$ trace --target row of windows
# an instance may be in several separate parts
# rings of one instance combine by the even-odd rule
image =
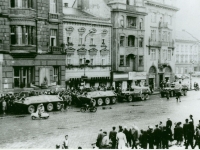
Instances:
[[[179,43],[176,47],[176,51],[177,53],[181,52],[184,53],[182,52],[189,53],[198,53],[198,46],[190,45],[179,45]]]
[[[131,59],[128,55],[124,56],[126,55],[120,55],[120,64],[118,65],[123,66],[130,66]],[[143,56],[139,56],[139,66],[143,66],[144,64],[143,60]],[[134,62],[133,61],[133,63],[134,63]]]
[[[101,56],[101,58],[100,62],[97,62],[97,57],[95,56],[90,56],[89,61],[91,62],[87,65],[108,65],[109,64],[108,60],[108,56]],[[78,64],[81,65],[85,64],[86,58],[85,60],[84,56],[80,55],[78,60]],[[67,57],[67,65],[74,64],[74,62],[75,60],[70,57]]]
[[[16,67],[12,68],[14,69],[14,79],[13,77],[14,83],[14,88],[19,88],[30,87],[30,86],[35,80],[35,68],[33,67],[26,67],[20,66],[22,67]],[[59,86],[61,83],[61,70],[59,66],[53,66],[53,82],[56,82]],[[47,71],[49,69],[48,67]]]
[[[172,54],[172,50],[167,50],[163,49],[162,51],[162,55],[163,53],[162,59],[170,61],[171,59]],[[159,57],[157,53],[156,54],[156,49],[151,49],[150,54],[150,60],[154,60],[153,61],[160,59],[157,57]]]
[[[10,0],[10,7],[13,8],[34,8],[34,4],[35,0]],[[50,13],[56,13],[57,11],[57,0],[49,0],[50,2]]]
[[[172,16],[168,15],[153,13],[151,13],[151,22],[154,23],[159,22],[157,21],[162,22],[166,22],[171,25],[172,25]]]
[[[143,41],[144,39],[142,37],[138,38],[134,37],[136,36],[130,35],[128,37],[127,36],[125,41],[125,36],[120,36],[120,46],[122,47],[126,46],[131,47],[138,47],[138,43],[137,45],[139,39],[139,47],[143,47]]]
[[[189,63],[193,61],[196,63],[198,58],[198,56],[194,55],[178,55],[177,53],[176,57],[176,61],[177,63],[181,62],[184,63],[182,62]]]
[[[162,32],[160,31],[158,32],[159,36],[159,40],[158,40],[157,39],[157,30],[151,30],[151,41],[159,41],[161,40],[162,41],[170,42],[172,38],[171,37],[171,32],[164,31]]]
[[[176,74],[189,74],[187,73],[192,72],[197,71],[197,67],[176,67]]]

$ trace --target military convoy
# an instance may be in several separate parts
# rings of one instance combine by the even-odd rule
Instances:
[[[163,88],[160,92],[162,98],[163,97],[167,96],[168,93],[170,97],[172,97],[176,96],[178,92],[180,92],[182,96],[186,96],[187,95],[188,87],[188,86],[184,84],[174,83],[169,87],[167,87]]]
[[[149,87],[141,87],[136,86],[132,87],[132,90],[126,91],[122,91],[122,92],[118,94],[118,101],[125,101],[123,100],[130,102],[131,102],[138,99],[144,101],[144,100],[148,100],[150,98],[149,94],[150,96],[150,91]]]

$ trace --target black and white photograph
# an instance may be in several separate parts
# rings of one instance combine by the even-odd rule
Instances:
[[[200,149],[200,93],[199,89],[200,79],[200,0],[0,0],[0,149]]]

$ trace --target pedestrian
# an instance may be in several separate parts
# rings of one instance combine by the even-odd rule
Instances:
[[[194,122],[193,115],[191,115],[189,116],[190,120],[191,122],[192,120],[192,124],[194,130]]]
[[[125,149],[127,144],[127,142],[125,134],[123,132],[122,126],[119,126],[119,132],[117,133],[117,137],[116,137],[118,144],[118,149]]]
[[[127,141],[128,146],[131,146],[131,135],[126,126],[125,125],[123,132],[125,134]]]
[[[170,90],[166,89],[166,97],[168,101],[169,99],[169,91]]]
[[[188,124],[188,119],[185,119],[185,123],[183,125],[183,133],[185,142],[183,143],[186,144],[187,142],[187,138],[188,130],[189,122]]]
[[[160,142],[161,143],[162,136],[160,135],[162,134],[161,129],[157,126],[159,125],[155,125],[156,128],[154,130],[154,137],[155,141],[156,149],[161,149],[160,145],[161,146]]]
[[[169,137],[168,132],[166,127],[164,125],[162,135],[162,149],[166,149],[164,148],[169,149],[169,144],[168,146],[169,141]]]
[[[63,148],[65,149],[69,149],[69,145],[68,136],[67,134],[65,137],[65,139],[63,143]]]
[[[168,120],[166,122],[166,127],[167,127],[171,128],[172,126],[172,122],[168,116]]]
[[[196,145],[197,147],[197,144],[200,150],[200,131],[199,127],[196,127],[195,136],[195,144],[193,148],[195,149]]]
[[[6,114],[5,111],[6,113],[7,104],[5,100],[5,98],[2,103],[2,110],[4,115]]]
[[[132,149],[135,148],[137,149],[137,143],[139,136],[138,135],[138,131],[134,125],[131,130],[131,134],[132,144]]]
[[[117,132],[115,131],[116,127],[113,127],[111,132],[110,130],[109,138],[112,142],[112,149],[115,149],[116,147],[116,138]]]
[[[183,139],[183,128],[181,126],[181,122],[178,122],[177,125],[176,130],[177,134],[176,132],[177,140],[177,145],[181,147],[182,145],[181,146]]]
[[[194,130],[192,120],[189,121],[187,136],[187,142],[185,146],[185,149],[188,149],[189,144],[193,150],[193,145],[194,147],[193,143],[194,135]]]
[[[147,131],[141,130],[141,133],[139,139],[141,146],[141,148],[146,149],[147,149],[148,138]]]
[[[96,145],[99,149],[100,148],[102,141],[102,140],[104,136],[102,129],[100,129],[100,133],[98,134],[97,139]]]
[[[153,128],[154,127],[150,126],[148,132],[148,139],[149,149],[154,149],[154,135]]]
[[[105,131],[103,132],[104,136],[102,140],[100,148],[103,149],[108,149],[109,147],[109,137],[107,136],[107,132]]]

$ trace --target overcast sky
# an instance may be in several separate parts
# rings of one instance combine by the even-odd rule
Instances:
[[[176,21],[176,30],[182,31],[180,30],[184,29],[190,33],[197,38],[200,39],[200,0],[177,0],[177,6],[180,10],[177,12]],[[63,0],[63,2],[68,2],[69,4],[69,6],[71,6],[75,0]]]

